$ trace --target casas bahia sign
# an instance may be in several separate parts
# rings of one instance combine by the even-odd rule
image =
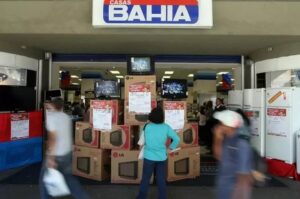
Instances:
[[[147,27],[154,27],[163,28],[167,27],[182,28],[211,28],[213,24],[212,9],[212,0],[93,0],[93,26],[96,27]]]

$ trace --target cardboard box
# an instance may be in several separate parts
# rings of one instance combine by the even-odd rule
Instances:
[[[165,114],[165,120],[168,121],[168,114],[166,114],[166,111],[174,111],[175,113],[180,110],[183,111],[183,120],[185,124],[187,121],[187,102],[185,101],[163,101],[163,107]],[[171,128],[172,126],[174,130],[179,130],[178,128],[174,128],[171,124]],[[171,117],[175,116],[173,115],[175,114],[171,114]],[[183,125],[182,127],[179,129],[182,129]],[[175,118],[170,118],[173,119]]]
[[[110,165],[111,161],[110,156],[110,150],[107,150],[91,148],[79,146],[74,146],[73,157],[73,164],[72,166],[73,174],[79,176],[99,181],[101,181],[109,178],[110,172]]]
[[[96,109],[111,109],[112,111],[112,124],[121,124],[123,121],[123,114],[124,108],[123,104],[121,100],[91,100],[90,104],[91,108],[90,115],[90,123],[93,124],[93,111]],[[101,129],[96,129],[99,130]]]
[[[129,112],[129,104],[128,100],[125,100],[124,107],[124,123],[127,125],[141,125],[145,124],[148,120],[148,113],[142,114],[141,113]],[[155,108],[157,106],[157,102],[156,100],[152,100],[151,103],[151,109]]]
[[[141,90],[141,89],[145,91],[146,90],[151,92],[151,99],[156,99],[156,77],[155,75],[141,76],[131,76],[127,75],[126,77],[125,75],[125,100],[128,100],[129,98],[129,92],[133,90]]]
[[[185,127],[181,130],[177,131],[177,133],[180,138],[180,142],[178,146],[178,147],[185,148],[190,147],[194,147],[199,146],[198,137],[199,137],[198,132],[198,123],[187,123],[183,126]],[[167,146],[169,146],[171,142],[170,138],[169,140],[168,138]]]
[[[132,149],[133,145],[134,129],[132,126],[128,125],[113,125],[111,131],[101,131],[100,146],[103,149],[111,149],[128,150]]]
[[[92,129],[92,127],[90,123],[86,122],[76,122],[75,129],[75,145],[90,147],[95,148],[99,148],[100,146],[100,131],[99,131]]]
[[[194,178],[198,176],[200,176],[200,147],[194,147],[190,148],[185,148],[175,152],[168,155],[168,162],[167,177],[167,181],[174,181],[183,179],[187,179]]]
[[[114,183],[122,183],[135,184],[139,184],[142,178],[143,162],[143,160],[138,160],[139,151],[135,150],[135,151],[113,150],[111,152],[111,182]],[[153,175],[152,177],[149,183],[153,183]]]

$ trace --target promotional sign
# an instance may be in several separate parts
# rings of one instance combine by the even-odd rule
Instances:
[[[112,114],[113,116],[111,102],[109,101],[93,101],[92,104],[92,114],[93,128],[97,130],[111,130],[112,128]]]
[[[211,28],[213,24],[212,17],[212,0],[93,0],[93,26],[96,27],[142,27],[140,28],[154,27],[171,28],[169,27],[181,28]]]
[[[249,119],[251,124],[251,135],[254,136],[259,136],[260,134],[259,130],[260,130],[259,126],[260,116],[260,112],[258,111],[245,111],[245,113]]]
[[[266,119],[267,123],[266,128],[267,126],[267,134],[270,135],[278,136],[283,137],[287,137],[287,136],[289,132],[289,119],[287,114],[287,109],[273,108],[268,108],[267,111],[267,117]]]
[[[165,122],[166,123],[171,126],[172,129],[174,130],[178,130],[183,129],[185,121],[185,116],[184,103],[182,102],[165,102],[164,104]]]
[[[16,139],[25,138],[29,137],[29,118],[27,113],[21,113],[19,114],[11,114],[11,138],[12,140]]]
[[[151,111],[151,94],[149,86],[142,84],[140,85],[130,85],[129,88],[129,112],[142,113],[150,113]]]

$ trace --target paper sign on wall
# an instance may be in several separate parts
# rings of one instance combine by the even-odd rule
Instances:
[[[20,114],[11,114],[11,138],[12,140],[16,139],[25,138],[29,137],[29,118],[27,113],[22,113]]]
[[[287,109],[269,108],[267,110],[267,119],[266,117],[267,123],[267,134],[270,135],[278,136],[283,137],[287,137],[289,132],[289,119],[287,113]]]

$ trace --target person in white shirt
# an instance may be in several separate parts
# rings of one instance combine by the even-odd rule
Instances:
[[[40,179],[40,190],[41,198],[44,199],[52,198],[48,193],[44,185],[43,180],[44,175],[48,168],[54,168],[61,172],[65,179],[68,186],[73,197],[77,199],[88,199],[89,197],[81,187],[79,182],[72,174],[72,126],[71,119],[68,115],[63,112],[63,107],[64,103],[61,98],[57,98],[49,102],[47,106],[46,117],[46,127],[48,134],[47,146],[46,153],[46,157],[43,166],[41,170]]]

